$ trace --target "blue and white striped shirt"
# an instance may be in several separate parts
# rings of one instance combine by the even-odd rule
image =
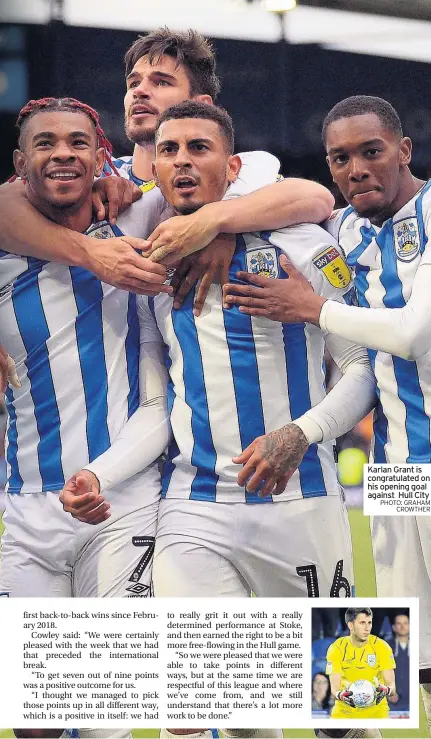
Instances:
[[[337,212],[327,223],[328,230],[338,239],[350,267],[355,270],[355,282],[358,306],[372,308],[403,308],[410,298],[414,278],[420,264],[431,264],[431,250],[428,241],[431,230],[431,180],[390,219],[386,220],[381,227],[375,226],[367,219],[362,218],[350,207]],[[379,401],[374,415],[374,447],[372,454],[375,461],[393,463],[412,462],[431,463],[431,350],[413,362],[386,352],[368,349],[370,361],[376,377]]]
[[[139,405],[138,371],[139,367],[139,329],[136,310],[136,296],[102,283],[87,270],[0,252],[0,341],[15,360],[21,388],[7,388],[6,401],[9,415],[6,454],[8,474],[8,493],[29,493],[60,490],[68,478],[106,450],[115,439],[128,418]],[[120,230],[105,223],[90,226],[89,235],[99,239],[121,234]]]
[[[238,466],[231,461],[257,437],[281,427],[301,415],[322,400],[326,393],[323,368],[324,332],[310,324],[283,324],[264,318],[247,316],[234,307],[227,310],[222,309],[220,285],[212,285],[200,317],[193,316],[194,290],[189,294],[180,310],[172,310],[172,298],[163,294],[149,299],[138,296],[138,311],[149,342],[161,335],[166,348],[166,361],[170,375],[168,395],[174,439],[163,474],[163,496],[168,497],[223,502],[269,503],[271,498],[261,498],[237,486]],[[230,269],[230,281],[235,283],[237,270],[244,270],[276,278],[286,276],[279,264],[279,256],[285,252],[321,294],[341,301],[350,286],[350,274],[333,239],[318,226],[307,224],[269,233],[238,235],[235,254]],[[339,494],[332,442],[311,445],[302,463],[289,482],[284,494],[274,497],[274,501]]]

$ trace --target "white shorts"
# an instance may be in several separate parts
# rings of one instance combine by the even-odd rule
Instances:
[[[141,490],[139,496],[133,485],[129,491],[123,486],[120,491],[110,489],[105,496],[111,504],[111,518],[95,526],[78,521],[63,511],[58,492],[7,495],[4,519],[5,530],[2,537],[2,557],[0,565],[0,592],[16,597],[147,597],[152,596],[152,560],[157,520],[158,501],[152,495],[150,505],[142,506],[145,491]]]
[[[381,597],[419,597],[420,631],[420,649],[419,660],[420,668],[431,668],[431,517],[397,516],[378,517],[371,518],[371,530],[376,572],[377,595]]]
[[[279,502],[273,504],[213,503],[180,499],[164,499],[160,505],[153,574],[155,596],[192,596],[247,597],[253,592],[259,596],[309,597],[352,595],[353,570],[350,531],[345,504],[337,495]]]

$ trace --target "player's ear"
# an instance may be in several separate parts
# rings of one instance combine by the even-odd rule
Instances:
[[[407,166],[411,162],[412,148],[412,140],[408,137],[403,137],[400,142],[399,147],[399,161],[401,165]]]
[[[23,180],[27,178],[26,156],[25,153],[18,149],[13,151],[13,161],[16,173],[19,177],[23,179]]]
[[[103,170],[104,165],[105,161],[105,150],[103,147],[99,147],[96,151],[96,155],[95,157],[96,161],[95,176],[98,177],[100,176]]]
[[[228,162],[228,179],[229,183],[234,182],[237,178],[239,174],[242,165],[241,158],[237,155],[230,155]]]
[[[157,186],[160,187],[156,166],[155,162],[152,162],[152,170],[153,178]]]
[[[191,98],[193,100],[199,102],[205,103],[210,105],[214,105],[214,102],[211,96],[207,94],[199,94],[201,95],[196,95]]]

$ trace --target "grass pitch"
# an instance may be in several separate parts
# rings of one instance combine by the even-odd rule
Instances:
[[[362,597],[375,597],[376,593],[374,570],[368,517],[364,517],[360,509],[351,509],[349,512],[353,541],[356,595]],[[382,730],[383,738],[404,739],[410,738],[419,739],[428,739],[428,732],[425,717],[421,703],[420,708],[420,725],[419,729],[400,731],[400,729],[390,730]],[[312,729],[298,730],[291,730],[285,729],[284,733],[285,739],[315,739],[314,733]],[[138,730],[133,731],[135,739],[155,739],[159,734],[158,730]],[[0,730],[0,739],[13,739],[13,732],[9,729]],[[0,535],[2,529],[0,520]]]

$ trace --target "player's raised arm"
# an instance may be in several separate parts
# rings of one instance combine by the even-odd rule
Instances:
[[[2,250],[24,256],[31,256],[48,261],[54,261],[71,266],[83,267],[94,273],[101,280],[120,288],[140,293],[150,294],[147,289],[154,290],[154,284],[161,285],[165,279],[165,272],[160,270],[160,266],[151,263],[136,251],[147,244],[144,240],[126,236],[109,239],[95,239],[54,223],[46,218],[31,205],[25,194],[23,184],[19,181],[0,188],[0,226],[2,234]]]
[[[303,222],[316,223],[326,219],[333,206],[333,198],[330,192],[319,183],[298,179],[286,179],[280,182],[271,184],[242,197],[206,204],[191,215],[177,216],[160,224],[149,237],[151,248],[145,253],[157,261],[165,260],[167,256],[180,258],[205,247],[220,233],[236,233],[278,228]]]

